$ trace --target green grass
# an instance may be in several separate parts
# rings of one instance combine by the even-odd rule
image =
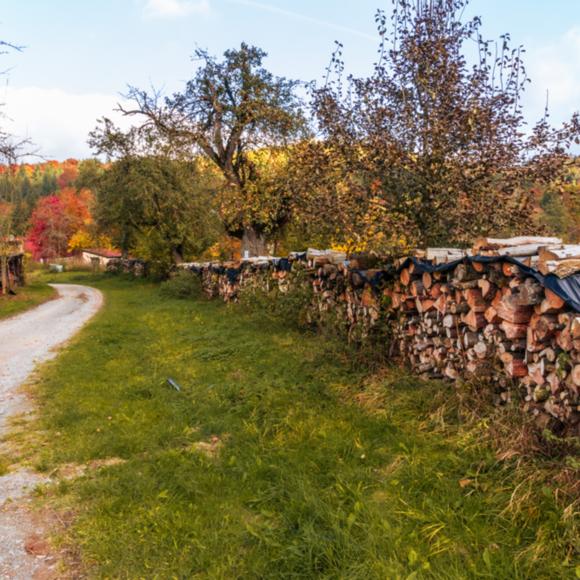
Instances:
[[[56,296],[56,291],[45,283],[40,281],[33,277],[26,286],[16,289],[16,295],[10,295],[0,296],[0,320],[19,314],[52,299]]]
[[[67,275],[70,282],[85,280],[106,292],[106,307],[64,353],[44,370],[37,389],[41,414],[34,459],[37,468],[50,471],[60,464],[116,457],[127,461],[60,484],[47,500],[76,514],[62,541],[74,548],[90,578],[488,578],[492,579],[576,577],[570,544],[571,516],[563,513],[550,486],[533,487],[519,500],[522,487],[527,485],[513,465],[498,462],[491,448],[458,425],[430,416],[434,399],[452,395],[445,385],[421,382],[393,372],[371,380],[345,363],[344,353],[328,342],[221,303],[164,299],[154,285],[111,278]],[[208,457],[196,444],[209,441],[219,436],[218,452]],[[182,387],[179,393],[165,382],[170,376]]]
[[[9,471],[9,466],[8,462],[4,456],[0,455],[0,477],[5,475],[10,472]]]

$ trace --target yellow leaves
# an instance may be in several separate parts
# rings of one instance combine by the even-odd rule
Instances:
[[[89,248],[111,249],[113,246],[111,239],[105,235],[93,236],[88,231],[81,229],[74,234],[69,241],[68,246],[68,252],[73,252]]]
[[[68,247],[68,251],[71,252],[85,248],[93,247],[92,238],[86,231],[80,230],[73,235],[69,241]]]
[[[366,225],[365,229],[347,234],[343,231],[336,231],[335,238],[330,244],[330,249],[337,251],[349,253],[359,253],[373,251],[379,253],[395,253],[402,254],[406,252],[410,249],[411,245],[410,241],[405,234],[393,228],[389,228],[387,223],[384,220],[380,221],[375,220],[370,216],[367,215],[363,217],[363,221]],[[341,234],[345,236],[340,238]]]
[[[231,260],[236,260],[241,258],[241,241],[235,238],[225,236],[214,244],[204,252],[202,258],[212,261]]]

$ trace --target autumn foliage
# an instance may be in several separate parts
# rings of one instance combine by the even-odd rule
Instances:
[[[400,255],[420,246],[466,246],[475,235],[501,237],[545,231],[575,242],[580,234],[580,163],[569,152],[580,143],[580,115],[576,114],[558,128],[550,127],[548,115],[528,127],[521,102],[528,82],[521,46],[512,46],[508,34],[495,41],[484,40],[481,19],[464,17],[468,0],[394,0],[392,13],[377,11],[378,57],[367,77],[348,76],[339,43],[332,58],[323,84],[309,83],[310,103],[303,98],[302,82],[275,76],[264,67],[266,52],[245,43],[217,57],[197,49],[193,74],[182,90],[163,99],[161,93],[131,88],[123,112],[134,120],[130,130],[121,130],[105,117],[89,136],[89,144],[105,164],[96,159],[0,166],[0,205],[4,199],[11,234],[27,237],[26,247],[37,260],[66,256],[87,247],[107,247],[113,241],[122,251],[170,268],[176,263],[207,256],[261,255],[317,247]]]
[[[34,164],[28,163],[0,165],[0,205],[3,209],[3,214],[9,215],[9,234],[24,238],[26,251],[36,260],[64,257],[88,247],[110,247],[110,240],[102,232],[98,232],[92,216],[94,205],[94,196],[88,185],[87,176],[104,168],[98,160],[80,161],[73,159],[62,161],[48,161]]]
[[[91,221],[90,207],[92,200],[92,193],[88,190],[82,190],[78,193],[73,187],[66,187],[55,194],[41,198],[33,212],[30,221],[30,228],[26,241],[26,248],[32,255],[34,259],[52,258],[64,256],[68,253],[71,239],[90,225]]]
[[[580,141],[580,116],[576,114],[559,128],[550,127],[547,116],[527,127],[521,101],[528,83],[521,46],[511,46],[508,34],[493,42],[484,40],[480,18],[464,19],[468,0],[396,0],[391,15],[378,10],[376,21],[380,41],[377,60],[369,77],[346,76],[341,44],[337,46],[325,85],[314,89],[312,109],[320,137],[304,146],[296,166],[297,209],[311,230],[325,234],[325,238],[373,251],[400,253],[410,246],[444,245],[465,246],[477,235],[505,236],[531,233],[536,228],[534,187],[544,189],[565,179],[570,163],[569,148]],[[475,63],[468,56],[475,49],[477,56]]]

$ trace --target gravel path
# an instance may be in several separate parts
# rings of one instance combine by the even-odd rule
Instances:
[[[23,314],[0,322],[0,438],[8,432],[8,421],[12,417],[30,410],[30,405],[20,387],[30,376],[37,364],[55,357],[57,348],[67,341],[98,311],[103,302],[102,294],[97,290],[84,286],[65,284],[55,284],[59,297]],[[30,493],[37,485],[49,481],[44,477],[27,470],[15,470],[0,478],[0,579],[30,580],[35,578],[42,579],[57,577],[53,574],[54,561],[43,538],[46,526],[30,509]]]

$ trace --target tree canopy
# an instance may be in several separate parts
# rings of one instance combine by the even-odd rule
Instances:
[[[227,231],[232,235],[245,237],[247,249],[253,253],[264,253],[264,235],[275,231],[287,221],[289,216],[288,195],[277,185],[272,186],[272,168],[265,169],[259,149],[279,150],[305,137],[307,133],[307,122],[296,90],[300,82],[275,76],[262,65],[267,54],[260,49],[243,43],[239,49],[225,51],[223,60],[219,60],[203,50],[197,50],[193,59],[201,64],[183,91],[163,100],[157,95],[132,87],[129,95],[136,107],[124,109],[125,114],[145,116],[145,124],[153,124],[173,145],[184,156],[191,159],[201,153],[217,167],[224,177],[221,215]]]
[[[135,128],[123,133],[105,118],[97,130],[91,134],[91,143],[98,153],[105,153],[112,161],[108,169],[102,172],[86,171],[87,182],[96,194],[95,219],[102,231],[108,232],[125,253],[137,249],[142,257],[165,263],[180,262],[184,257],[199,254],[215,240],[218,220],[212,193],[215,189],[215,175],[207,171],[200,162],[175,158],[154,127]]]
[[[384,251],[416,244],[465,244],[476,235],[530,232],[535,205],[532,186],[558,180],[566,170],[569,146],[578,140],[580,125],[578,114],[558,129],[550,127],[547,115],[529,130],[524,121],[521,96],[528,82],[521,47],[511,48],[509,35],[502,36],[498,42],[483,40],[480,18],[461,19],[468,0],[395,0],[390,20],[382,10],[377,12],[376,21],[381,41],[373,73],[367,78],[345,77],[341,44],[333,56],[326,85],[314,89],[312,107],[320,138],[303,147],[296,184],[304,219],[315,229],[323,229],[331,239],[347,234],[346,244]]]
[[[485,40],[480,18],[464,19],[467,0],[393,0],[393,12],[377,11],[376,23],[380,40],[372,73],[361,78],[346,74],[342,45],[338,43],[321,86],[274,75],[265,65],[266,52],[245,42],[217,57],[200,48],[193,53],[194,71],[183,89],[169,96],[132,87],[122,111],[137,124],[123,131],[104,118],[88,139],[96,154],[107,158],[107,163],[95,160],[16,164],[17,143],[0,129],[0,200],[0,243],[10,235],[27,235],[35,244],[35,255],[52,256],[102,241],[167,266],[205,253],[237,256],[239,240],[251,256],[312,245],[399,254],[413,247],[429,245],[468,245],[473,238],[484,234],[499,237],[549,230],[575,242],[578,237],[578,163],[569,152],[580,136],[580,119],[577,114],[557,129],[550,125],[548,111],[533,127],[525,123],[522,101],[528,82],[521,45],[513,47],[508,34],[495,41]],[[88,216],[68,227],[76,208],[70,190],[87,205]],[[309,109],[302,97],[310,90]]]

